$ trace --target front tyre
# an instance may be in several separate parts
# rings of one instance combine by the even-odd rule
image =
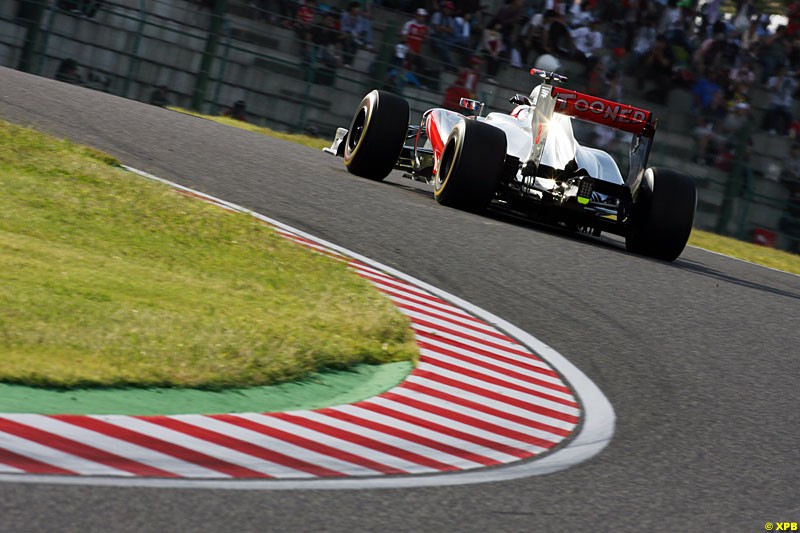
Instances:
[[[461,120],[453,129],[447,140],[434,181],[434,197],[442,205],[473,212],[481,212],[492,198],[498,186],[505,162],[507,143],[506,135],[503,131],[493,126],[472,120]]]
[[[652,167],[645,171],[639,195],[632,214],[632,225],[626,237],[626,247],[629,251],[668,261],[674,261],[683,251],[691,233],[697,202],[697,195],[694,181],[690,176],[668,169]]]
[[[385,91],[373,90],[365,96],[359,105],[352,119],[345,142],[344,159],[347,170],[355,175],[378,181],[383,180],[394,168],[406,139],[409,117],[409,106],[405,99]]]

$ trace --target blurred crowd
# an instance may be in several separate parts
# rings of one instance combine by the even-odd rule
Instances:
[[[800,0],[788,6],[784,25],[774,24],[769,14],[758,12],[752,0],[736,0],[723,4],[722,0],[508,0],[494,11],[477,0],[377,0],[374,4],[408,13],[408,20],[400,27],[387,68],[372,67],[385,86],[400,92],[408,83],[438,91],[441,72],[459,72],[457,84],[472,93],[479,79],[493,83],[503,68],[529,68],[544,55],[554,58],[578,61],[584,65],[582,75],[590,91],[599,96],[620,97],[622,74],[635,79],[642,96],[656,104],[666,104],[671,91],[678,86],[692,91],[698,143],[697,162],[713,160],[739,122],[750,112],[754,87],[766,88],[770,98],[761,128],[779,135],[795,135],[800,127],[793,114],[793,101],[798,95],[797,72],[800,68]],[[317,0],[256,0],[271,21],[296,31],[301,59],[331,68],[350,67],[358,49],[374,50],[372,4],[354,0],[340,7]]]

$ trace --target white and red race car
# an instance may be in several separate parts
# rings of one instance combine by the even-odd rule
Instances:
[[[676,259],[685,247],[693,225],[697,196],[693,178],[665,168],[646,167],[657,122],[649,111],[555,86],[567,79],[556,73],[531,69],[531,73],[544,79],[528,96],[516,94],[509,101],[516,106],[511,114],[491,113],[482,117],[483,103],[463,98],[460,105],[477,116],[469,116],[437,107],[424,112],[420,125],[409,125],[409,105],[402,97],[376,89],[365,96],[357,109],[348,129],[339,128],[331,147],[324,151],[344,157],[345,165],[352,174],[375,180],[383,180],[394,169],[405,170],[405,176],[432,184],[435,200],[444,205],[479,213],[487,207],[597,235],[602,231],[624,236],[627,250],[669,261]],[[572,118],[630,133],[629,171],[624,176],[614,158],[605,151],[581,145],[575,139]]]

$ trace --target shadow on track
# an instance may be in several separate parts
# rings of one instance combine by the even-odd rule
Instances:
[[[697,262],[686,259],[679,259],[675,264],[684,270],[721,281],[734,284],[739,286],[793,299],[800,299],[800,293],[785,290],[731,276]]]
[[[638,257],[721,281],[730,283],[747,288],[794,299],[800,299],[800,293],[784,290],[759,283],[728,275],[695,261],[680,257],[674,263],[638,255],[627,251],[623,240],[615,240],[616,234],[611,239],[607,233],[602,238],[563,227],[525,218],[516,214],[490,208],[480,216],[499,222],[510,224],[520,228],[543,232],[611,251]],[[387,185],[415,194],[435,202],[433,191],[421,183],[414,182],[404,183],[397,181],[385,181]]]

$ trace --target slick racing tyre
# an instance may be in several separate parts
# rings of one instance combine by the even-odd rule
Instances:
[[[406,100],[389,92],[374,90],[367,94],[359,105],[352,119],[345,142],[344,159],[346,167],[352,174],[374,180],[383,180],[395,166],[406,139],[409,116],[409,106]]]
[[[632,225],[626,239],[626,247],[629,251],[668,261],[674,261],[683,251],[691,233],[697,202],[697,194],[693,179],[686,175],[672,170],[652,167],[645,171],[640,191],[632,215]]]
[[[499,184],[505,161],[507,142],[505,133],[496,127],[472,120],[462,119],[453,129],[447,140],[434,181],[434,197],[442,205],[473,212],[481,212],[492,198]]]

